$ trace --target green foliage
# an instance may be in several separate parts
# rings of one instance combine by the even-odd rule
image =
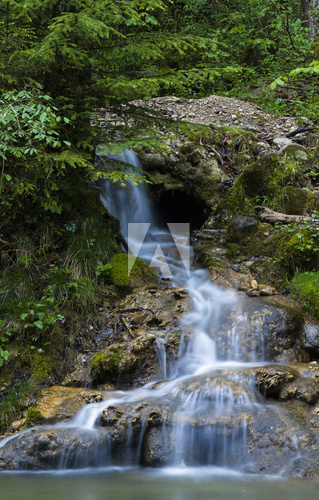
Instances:
[[[292,280],[290,284],[290,288],[292,296],[297,299],[302,303],[306,310],[310,312],[319,320],[319,272],[313,271],[315,272],[296,273]]]
[[[112,236],[110,228],[106,228],[102,221],[95,218],[86,218],[82,219],[78,219],[75,223],[74,231],[70,233],[67,239],[67,247],[63,261],[65,267],[71,274],[72,280],[77,280],[81,277],[93,279],[101,274],[97,274],[103,265],[107,265],[109,260],[115,252],[117,248]]]
[[[0,366],[10,359],[10,353],[21,340],[29,352],[47,353],[55,343],[54,338],[57,334],[58,328],[65,324],[68,332],[72,335],[72,311],[83,315],[96,310],[110,268],[109,260],[117,248],[110,228],[103,217],[94,217],[80,218],[65,225],[62,240],[53,242],[49,233],[40,231],[37,237],[41,236],[43,246],[37,249],[30,237],[20,237],[19,241],[13,244],[18,262],[11,261],[0,270]]]
[[[41,423],[43,422],[43,417],[41,413],[32,406],[27,410],[26,415],[26,420],[25,425],[26,427],[30,427]]]
[[[25,410],[25,405],[27,398],[31,395],[34,388],[27,383],[23,381],[21,384],[15,387],[10,388],[6,393],[1,399],[0,410],[0,433],[3,434],[4,432],[12,421],[19,416],[20,413]]]
[[[294,223],[284,225],[280,224],[276,224],[276,229],[280,231],[279,233],[281,241],[280,246],[278,249],[278,256],[283,266],[287,268],[291,274],[293,272],[311,271],[317,267],[319,263],[319,251],[318,216],[318,212],[313,212],[312,216],[313,220],[312,222],[300,224]]]
[[[284,247],[284,254],[285,264],[288,264],[290,268],[302,270],[315,268],[319,263],[319,234],[315,231],[312,232],[306,229],[298,229],[291,237]]]
[[[270,85],[270,89],[273,90],[278,86],[276,85],[285,86],[288,82],[290,77],[290,78],[294,78],[298,76],[299,75],[318,75],[319,73],[319,61],[315,60],[314,60],[306,67],[297,67],[290,71],[289,76],[289,77],[285,76],[286,77],[280,77],[274,80]]]
[[[50,341],[50,334],[52,330],[52,326],[58,321],[61,321],[65,318],[59,312],[55,304],[54,298],[51,296],[44,296],[38,301],[31,301],[27,303],[23,313],[19,315],[22,322],[24,330],[25,329],[27,341],[31,343],[30,349],[37,349],[39,353],[43,352],[42,347],[37,347],[41,341],[42,346]]]

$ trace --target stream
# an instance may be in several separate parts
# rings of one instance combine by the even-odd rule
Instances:
[[[304,431],[301,424],[294,421],[276,405],[268,404],[255,387],[254,370],[263,368],[269,361],[263,328],[248,316],[237,293],[218,289],[210,280],[207,270],[191,268],[192,250],[189,245],[188,223],[166,225],[152,209],[145,186],[129,186],[124,189],[105,183],[101,196],[110,213],[118,218],[132,254],[137,254],[157,270],[164,281],[187,290],[192,302],[191,311],[184,315],[178,357],[168,361],[162,335],[156,340],[155,347],[163,375],[162,379],[133,390],[108,393],[103,401],[84,406],[70,423],[29,429],[0,442],[0,450],[9,457],[7,463],[13,463],[11,452],[22,450],[17,472],[1,472],[0,477],[1,499],[34,499],[49,500],[62,497],[79,500],[118,499],[170,499],[174,500],[203,499],[309,499],[317,498],[318,480],[295,479],[287,481],[284,477],[297,469],[304,456],[300,448],[299,437]],[[225,336],[220,335],[221,324],[235,312],[238,326],[231,325]],[[124,160],[138,166],[138,161],[133,153],[127,151]],[[306,449],[315,446],[314,436],[303,436]],[[25,472],[29,470],[42,468],[42,472]],[[248,332],[243,343],[241,331]],[[261,472],[267,473],[268,477],[255,475]],[[253,323],[254,335],[250,334]]]

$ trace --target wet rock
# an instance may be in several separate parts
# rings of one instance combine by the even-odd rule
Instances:
[[[311,461],[316,462],[317,444],[317,438],[315,433],[308,429],[295,419],[286,414],[281,412],[275,407],[267,407],[255,412],[250,418],[247,448],[246,462],[244,465],[244,472],[270,474],[281,474],[294,475],[296,470],[295,462],[297,458],[302,457],[307,465],[302,468],[304,471]]]
[[[107,460],[108,442],[107,434],[102,429],[92,430],[87,430],[72,428],[66,428],[44,427],[32,429],[16,436],[12,439],[2,448],[0,448],[0,470],[45,470],[67,468],[74,468],[90,467],[105,464]]]
[[[129,325],[133,329],[142,328],[149,331],[152,328],[160,329],[178,326],[182,314],[190,310],[190,298],[187,293],[182,289],[173,287],[166,289],[151,289],[141,290],[128,296],[125,300],[119,303],[113,314],[119,314],[124,316]]]
[[[319,324],[314,322],[306,321],[304,327],[302,335],[301,342],[303,347],[307,352],[310,355],[311,359],[319,359]]]
[[[259,293],[257,289],[254,288],[252,289],[247,290],[246,294],[248,295],[246,296],[253,297],[258,297],[259,295]]]
[[[162,428],[158,427],[154,427],[146,431],[143,452],[143,465],[151,467],[167,466],[173,463],[176,455],[176,442],[171,427],[167,428],[166,429],[164,437]]]
[[[250,282],[252,277],[249,272],[238,272],[234,269],[230,267],[226,268],[222,268],[218,266],[210,266],[209,269],[211,281],[215,284],[220,288],[224,289],[230,289],[245,290],[250,288]]]
[[[169,426],[173,418],[173,408],[170,402],[160,400],[154,399],[147,399],[137,402],[124,403],[116,405],[111,405],[103,411],[99,419],[98,424],[102,427],[107,429],[112,441],[112,448],[128,443],[135,447],[143,436],[145,432],[155,427],[161,427],[165,421]]]
[[[78,355],[75,361],[75,370],[68,374],[63,381],[62,385],[70,387],[81,387],[81,388],[89,386],[92,382],[92,378],[89,367],[87,361],[88,356],[82,355]]]
[[[292,382],[285,384],[280,391],[279,398],[280,400],[285,401],[290,399],[294,399],[302,401],[310,405],[314,404],[318,401],[319,395],[319,386],[318,382],[312,379],[302,377]]]
[[[90,365],[93,382],[97,384],[114,383],[121,386],[131,386],[136,387],[156,378],[160,371],[158,360],[154,346],[156,338],[154,334],[148,333],[138,336],[130,342],[123,344],[119,343],[115,343],[103,351],[96,354],[91,358]]]
[[[309,357],[299,342],[303,329],[304,321],[303,314],[299,306],[282,296],[276,295],[268,297],[247,298],[235,303],[233,310],[230,303],[228,311],[225,305],[221,311],[221,315],[224,319],[216,336],[218,358],[223,359],[236,359],[242,361],[278,361],[282,362],[297,361],[309,361]]]
[[[193,376],[192,379],[184,382],[180,382],[176,387],[174,391],[175,395],[180,395],[181,391],[187,395],[194,393],[204,399],[212,401],[217,399],[220,402],[234,402],[242,398],[245,388],[249,393],[249,388],[244,386],[243,381],[239,382],[233,380],[224,375],[222,375],[218,374],[208,374],[200,376]],[[246,394],[248,399],[250,395]]]
[[[102,392],[86,390],[82,388],[71,388],[60,386],[53,386],[43,390],[40,394],[37,400],[31,408],[38,420],[45,424],[67,421],[71,420],[75,413],[86,404],[94,402],[99,402],[103,400]],[[32,419],[28,425],[33,424]]]
[[[253,398],[243,398],[243,390],[249,387],[248,379],[234,380],[235,372],[229,377],[217,372],[199,376],[189,380],[181,380],[174,389],[165,394],[165,382],[156,387],[162,390],[162,396],[142,398],[138,401],[111,404],[103,410],[95,429],[86,431],[74,428],[42,428],[29,431],[7,442],[0,450],[0,469],[29,469],[42,470],[64,466],[71,468],[108,464],[119,465],[132,465],[161,466],[170,464],[191,466],[208,464],[229,467],[246,472],[278,474],[284,470],[293,475],[297,469],[294,464],[297,457],[303,459],[298,464],[298,470],[307,475],[311,462],[315,464],[318,442],[315,434],[288,413],[278,411],[279,407],[257,404]],[[269,367],[267,374],[260,372],[260,376],[270,391],[277,390],[281,382],[280,367]],[[286,369],[285,376],[289,378],[292,372]]]
[[[254,369],[254,374],[255,382],[259,391],[267,397],[277,397],[281,389],[286,382],[291,382],[295,380],[301,376],[298,371],[292,368],[287,366],[273,365],[269,365]]]

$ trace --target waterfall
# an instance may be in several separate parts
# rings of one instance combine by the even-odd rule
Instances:
[[[191,256],[188,240],[188,236],[169,220],[166,226],[154,212],[145,186],[128,183],[124,189],[107,181],[102,190],[101,196],[110,213],[120,220],[122,233],[126,240],[131,251],[138,249],[138,255],[154,267],[165,271],[160,274],[171,279],[172,284],[185,286],[192,298],[192,311],[183,317],[183,326],[193,330],[192,340],[177,361],[175,365],[168,370],[164,340],[160,337],[154,345],[162,368],[164,382],[157,388],[155,382],[136,390],[121,393],[118,398],[91,405],[82,409],[75,418],[71,425],[94,429],[100,414],[108,408],[150,398],[160,400],[173,397],[178,401],[173,418],[171,438],[167,431],[167,420],[163,420],[162,435],[163,443],[174,440],[174,450],[170,463],[184,466],[190,462],[197,464],[217,464],[225,466],[230,455],[240,453],[245,456],[247,425],[245,418],[245,409],[259,404],[244,383],[239,393],[228,385],[227,377],[219,379],[216,383],[209,380],[192,392],[188,390],[188,386],[201,380],[204,374],[223,367],[237,366],[240,358],[240,350],[235,326],[231,332],[226,360],[220,358],[219,320],[224,306],[232,304],[236,307],[237,296],[234,292],[221,290],[210,282],[208,271],[190,269],[190,263],[181,258],[186,255]],[[126,453],[136,457],[135,463],[140,463],[142,443],[145,435],[147,418],[144,416],[136,437],[134,427],[129,423],[126,441],[122,446],[126,449]],[[216,423],[220,416],[236,415],[238,408],[239,415],[232,431],[224,424]],[[136,167],[141,167],[135,153],[126,151],[122,158]],[[211,418],[208,423],[197,428],[193,425],[197,419],[210,414]],[[136,233],[130,236],[129,223]],[[172,233],[172,229],[177,229],[177,233]],[[135,452],[130,451],[135,445]]]
[[[221,290],[211,282],[207,271],[190,267],[191,252],[186,224],[174,224],[174,220],[163,223],[153,209],[145,186],[136,186],[128,181],[125,188],[106,181],[101,191],[101,198],[111,214],[120,220],[122,234],[126,239],[130,250],[159,270],[162,277],[170,280],[172,285],[182,286],[187,289],[192,301],[192,310],[183,317],[182,328],[192,332],[191,337],[183,346],[175,363],[169,366],[165,350],[165,335],[154,343],[162,369],[163,381],[155,381],[134,390],[111,392],[106,400],[84,406],[69,424],[63,424],[63,435],[68,444],[57,462],[52,459],[49,465],[56,468],[83,467],[101,465],[162,465],[183,467],[191,465],[200,466],[205,465],[234,467],[243,470],[248,462],[247,443],[249,435],[248,423],[251,416],[265,410],[253,387],[251,373],[244,370],[265,362],[265,353],[262,328],[258,325],[255,338],[251,335],[252,321],[242,312],[238,295],[232,291]],[[38,443],[35,460],[42,460],[43,450],[42,438],[43,428],[36,428],[0,442],[0,447],[19,445],[22,435],[24,443],[35,439]],[[225,315],[230,315],[230,311],[236,311],[237,323],[231,325],[226,335],[220,335],[220,322]],[[128,151],[121,158],[139,168],[138,159],[134,153]],[[244,349],[241,343],[239,331],[247,331],[247,341]],[[62,424],[47,429],[58,437]],[[86,442],[85,453],[82,449],[82,442]],[[271,409],[266,409],[272,420]],[[118,428],[114,428],[114,422],[119,422]],[[299,451],[294,441],[294,450]]]

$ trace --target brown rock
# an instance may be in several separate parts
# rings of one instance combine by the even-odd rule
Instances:
[[[103,398],[102,394],[97,391],[89,391],[82,388],[73,388],[58,386],[53,386],[43,390],[35,404],[33,405],[33,409],[41,414],[43,423],[53,423],[65,421],[69,421],[81,407],[88,403],[101,401]]]
[[[240,273],[231,268],[223,268],[215,266],[209,267],[210,277],[213,283],[223,289],[242,289],[242,290],[250,288],[250,284],[251,276],[243,273]]]
[[[278,395],[280,390],[285,383],[294,381],[301,376],[298,371],[294,369],[287,366],[273,365],[260,367],[255,369],[255,380],[258,388],[261,392],[267,396],[274,397]]]
[[[25,419],[20,419],[13,422],[12,421],[11,427],[14,432],[16,432],[20,431],[25,424],[26,423],[26,419],[24,418]]]
[[[315,404],[319,398],[319,384],[314,380],[310,378],[306,378],[302,377],[292,382],[285,384],[281,390],[279,396],[279,400],[285,401],[291,399],[299,400],[311,405]]]
[[[258,285],[258,289],[260,296],[271,296],[277,294],[277,292],[275,288],[268,285],[260,284]]]

